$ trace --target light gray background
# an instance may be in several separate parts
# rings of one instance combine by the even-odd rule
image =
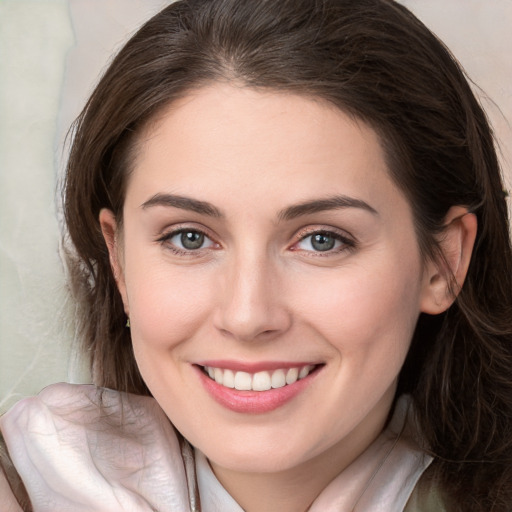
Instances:
[[[143,21],[169,2],[165,0],[0,0],[0,413],[20,397],[35,394],[44,386],[56,381],[86,382],[90,377],[72,355],[73,335],[72,323],[73,307],[66,298],[65,279],[59,256],[59,230],[55,200],[57,178],[64,158],[63,141],[65,132],[77,114],[111,56]],[[507,120],[512,120],[512,0],[402,0],[405,4],[445,41],[480,88],[478,92],[488,112],[502,146],[504,169],[509,188],[512,180],[512,128]]]

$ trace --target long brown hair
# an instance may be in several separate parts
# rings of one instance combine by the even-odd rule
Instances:
[[[137,393],[148,393],[133,356],[129,331],[98,222],[99,209],[107,206],[121,223],[126,181],[141,128],[171,102],[200,86],[220,80],[321,98],[373,127],[380,136],[392,176],[412,205],[419,243],[425,258],[440,258],[435,235],[442,233],[444,216],[452,205],[464,205],[478,216],[478,235],[466,281],[453,306],[441,316],[421,315],[399,383],[399,391],[412,394],[427,449],[436,456],[432,474],[450,498],[450,511],[509,511],[512,504],[512,261],[506,203],[491,129],[459,65],[440,41],[404,7],[390,0],[181,0],[169,6],[143,26],[114,59],[75,124],[64,190],[65,216],[70,242],[68,255],[72,289],[77,299],[79,330],[96,384]]]

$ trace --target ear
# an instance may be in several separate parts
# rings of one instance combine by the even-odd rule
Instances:
[[[119,228],[114,213],[110,210],[105,208],[100,211],[99,217],[99,221],[102,233],[109,252],[109,258],[113,274],[115,280],[123,301],[125,313],[129,316],[129,312],[124,275],[124,271],[122,263],[122,253],[119,240],[120,236]]]
[[[430,314],[438,314],[443,312],[451,306],[463,285],[470,262],[477,231],[477,220],[475,215],[468,212],[467,208],[460,206],[454,206],[449,210],[445,219],[445,227],[438,240],[442,255],[438,261],[430,261],[426,264],[421,305],[421,311]]]

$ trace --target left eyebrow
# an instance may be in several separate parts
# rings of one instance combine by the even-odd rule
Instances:
[[[365,210],[374,215],[379,215],[377,211],[366,202],[358,199],[343,195],[337,195],[331,197],[303,202],[286,208],[280,211],[278,215],[279,220],[291,220],[298,217],[323,211],[330,210],[348,208],[357,208]]]

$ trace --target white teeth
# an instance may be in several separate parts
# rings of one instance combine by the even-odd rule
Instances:
[[[286,384],[286,378],[284,370],[277,370],[275,371],[274,371],[271,378],[272,388],[280,388],[285,386]]]
[[[226,387],[231,388],[235,388],[235,375],[233,371],[229,370],[224,370],[223,380],[222,384]]]
[[[290,368],[287,373],[286,376],[286,384],[292,384],[298,380],[298,376],[299,372],[298,368]]]
[[[312,368],[311,366],[305,366],[301,368],[299,372],[298,378],[301,379],[307,376]]]
[[[263,371],[252,374],[241,371],[235,372],[228,369],[215,368],[205,366],[204,369],[211,379],[228,388],[233,388],[241,390],[266,391],[272,389],[280,388],[294,383],[298,380],[306,377],[316,367],[313,365],[307,365],[302,367],[297,367],[286,369],[278,369],[272,372]]]
[[[271,384],[271,378],[269,372],[264,371],[254,374],[252,384],[252,389],[256,391],[265,391],[271,389],[272,385]]]
[[[239,372],[241,371],[235,373],[234,384],[235,389],[240,390],[251,390],[252,388],[252,378],[250,374],[245,372]]]

